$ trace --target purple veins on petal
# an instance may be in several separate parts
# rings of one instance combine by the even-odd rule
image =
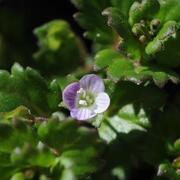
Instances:
[[[92,110],[91,110],[88,108],[80,108],[78,109],[73,109],[71,112],[71,117],[78,120],[83,120],[81,121],[89,119],[95,116],[96,114],[93,113]]]
[[[104,86],[103,80],[101,78],[94,74],[88,74],[90,75],[86,75],[78,82],[73,83],[69,85],[64,89],[63,94],[63,100],[67,107],[70,111],[71,117],[78,120],[82,120],[81,121],[90,119],[94,117],[99,113],[104,113],[102,112],[106,111],[110,104],[110,99],[108,95],[104,91],[105,87]]]
[[[80,88],[80,83],[78,82],[74,82],[76,83],[72,83],[67,86],[64,90],[63,93],[63,101],[67,106],[70,110],[75,108],[76,104],[76,100],[77,92]]]
[[[94,113],[104,113],[102,112],[106,111],[110,104],[110,99],[108,94],[104,92],[100,92],[102,93],[99,93],[95,100],[96,107],[94,111],[96,112]]]
[[[81,77],[80,83],[81,87],[85,90],[96,94],[104,91],[104,85],[103,80],[96,75],[94,74],[88,74],[90,75],[85,75],[82,79]]]

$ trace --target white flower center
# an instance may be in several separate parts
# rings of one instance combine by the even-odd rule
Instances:
[[[94,104],[94,95],[91,93],[86,91],[82,88],[79,88],[81,89],[77,92],[78,96],[78,107],[89,107]]]
[[[79,105],[82,105],[87,106],[87,104],[86,100],[79,100]]]

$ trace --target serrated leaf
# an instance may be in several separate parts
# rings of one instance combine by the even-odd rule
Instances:
[[[107,7],[110,6],[110,1],[106,0],[95,0],[93,1],[89,0],[83,1],[85,0],[71,0],[74,5],[80,10],[80,13],[76,13],[74,16],[76,20],[83,28],[87,30],[87,32],[83,35],[88,38],[94,40],[94,41],[99,43],[106,44],[114,42],[114,39],[115,35],[111,29],[106,26],[106,22],[104,17],[101,16],[101,12]],[[91,10],[91,11],[89,10],[90,8]]]
[[[74,142],[76,138],[75,134],[77,133],[77,125],[76,123],[72,121],[68,121],[60,123],[58,120],[50,119],[50,120],[46,122],[46,121],[41,124],[40,125],[38,129],[38,134],[41,140],[46,143],[53,148],[61,150],[64,149],[66,149],[66,145],[69,146],[69,145],[72,146],[68,143],[72,143],[73,145],[73,140]],[[58,139],[58,141],[54,141],[54,139]],[[73,136],[70,134],[74,134]],[[71,138],[71,142],[70,140]]]
[[[102,123],[98,129],[99,134],[102,139],[109,143],[111,142],[123,134],[128,134],[133,131],[139,131],[146,132],[146,129],[141,125],[148,126],[149,122],[147,117],[146,116],[144,111],[142,110],[138,113],[140,114],[135,114],[133,107],[131,105],[123,107],[121,110],[120,110],[118,115],[111,117],[109,117],[103,120]]]
[[[101,165],[101,161],[97,159],[102,150],[104,146],[98,137],[96,131],[84,127],[80,127],[75,121],[69,120],[59,121],[58,118],[42,122],[37,122],[32,128],[27,121],[21,121],[25,118],[29,118],[25,112],[24,114],[25,107],[19,107],[19,108],[11,112],[3,114],[1,118],[6,117],[6,119],[0,122],[0,138],[1,142],[0,151],[1,151],[0,156],[1,161],[0,167],[4,168],[12,166],[13,174],[8,174],[9,171],[3,175],[9,177],[19,170],[24,170],[24,166],[29,168],[34,167],[38,169],[45,168],[52,169],[52,175],[54,172],[54,168],[58,169],[57,173],[61,175],[65,173],[63,172],[69,169],[73,174],[75,178],[96,172]],[[36,173],[32,168],[33,173]],[[39,142],[40,139],[43,142]],[[57,165],[57,159],[59,163]]]
[[[99,157],[98,156],[100,152],[101,152],[103,148],[103,144],[102,143],[98,138],[96,132],[94,132],[84,127],[78,127],[77,123],[74,121],[69,120],[65,120],[60,122],[54,119],[51,119],[47,122],[45,122],[40,125],[38,129],[38,134],[42,142],[46,144],[50,147],[54,149],[59,156],[56,163],[55,164],[53,169],[58,169],[63,167],[64,171],[69,169],[73,173],[73,177],[78,177],[79,175],[83,175],[91,173],[96,171],[99,167],[101,163],[98,159],[96,159],[96,163],[94,163],[94,159]]]
[[[158,66],[150,65],[148,66],[140,66],[135,69],[135,77],[141,81],[153,80],[154,82],[157,86],[162,88],[168,81],[170,81],[176,84],[179,82],[180,78],[178,74],[173,71],[166,68],[162,68]]]
[[[61,122],[55,119],[50,119],[50,120],[46,122],[46,121],[41,124],[38,129],[38,134],[40,138],[43,142],[48,144],[50,147],[55,148],[58,152],[60,149],[60,151],[73,148],[81,148],[86,147],[90,142],[94,144],[97,137],[97,136],[96,132],[94,132],[86,128],[82,127],[79,127],[78,129],[78,124],[75,122],[71,120],[65,120]],[[58,139],[58,141],[54,141],[54,139]],[[89,140],[87,143],[87,139]],[[73,137],[72,135],[73,133]]]
[[[56,83],[57,82],[52,82],[57,85],[54,85],[49,87],[48,85],[41,75],[36,71],[30,68],[23,69],[19,64],[16,64],[12,67],[11,74],[5,71],[0,71],[0,112],[6,112],[12,110],[17,107],[21,105],[28,107],[31,111],[41,115],[47,115],[53,111],[57,110],[58,109],[59,97],[60,89]],[[49,102],[49,97],[51,97],[51,102]],[[54,87],[52,86],[56,86],[55,90]]]
[[[120,47],[119,48],[123,54],[124,54],[134,60],[140,60],[141,55],[140,51],[140,47],[138,43],[134,37],[131,32],[130,27],[126,18],[121,12],[120,9],[113,7],[111,7],[106,9],[101,13],[105,16],[107,16],[107,24],[111,27],[119,34],[122,39],[119,44]]]
[[[147,81],[152,81],[158,86],[162,88],[168,81],[172,81],[172,82],[177,84],[178,83],[180,78],[178,74],[171,70],[167,68],[164,68],[150,64],[146,66],[138,65],[137,65],[131,61],[132,60],[124,56],[119,52],[115,50],[111,49],[104,49],[96,54],[95,59],[96,66],[100,68],[107,68],[107,74],[115,80],[122,80],[131,81],[137,84],[140,84]]]

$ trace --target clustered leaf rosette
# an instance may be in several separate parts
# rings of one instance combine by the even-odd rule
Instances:
[[[96,116],[97,114],[102,113],[107,110],[110,104],[110,99],[108,94],[104,92],[105,90],[104,84],[102,79],[96,75],[94,74],[89,74],[81,78],[79,82],[75,82],[70,84],[64,89],[63,94],[63,101],[67,107],[70,111],[71,117],[77,120],[87,120],[92,118]]]

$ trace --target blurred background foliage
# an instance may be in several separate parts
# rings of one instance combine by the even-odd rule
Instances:
[[[39,64],[34,61],[32,54],[38,51],[37,39],[33,33],[33,29],[51,20],[60,19],[58,18],[64,19],[70,22],[73,28],[80,37],[82,31],[74,21],[72,16],[75,11],[75,9],[71,3],[67,1],[58,2],[54,1],[51,3],[41,1],[28,1],[20,0],[16,1],[12,0],[4,0],[0,2],[0,9],[1,17],[0,15],[1,26],[0,30],[1,36],[1,50],[0,55],[1,59],[0,64],[3,69],[10,69],[14,62],[20,62],[23,66],[28,66],[26,65],[35,66]],[[42,50],[35,55],[39,57],[39,59],[43,58],[43,51],[45,51],[45,48],[49,48],[51,51],[55,51],[55,48],[60,48],[60,42],[56,43],[56,47],[47,47],[49,42],[47,41],[52,41],[53,37],[51,36],[56,36],[54,31],[58,31],[58,24],[57,27],[51,27],[49,34],[52,38],[43,43],[39,41],[39,45],[41,46]],[[73,44],[70,46],[75,46],[72,41],[79,41],[77,40],[73,40],[74,33],[68,34],[68,32],[63,32],[63,26],[61,32],[59,32],[59,36],[66,38],[61,40],[65,43],[67,38],[69,38],[69,42],[66,44]],[[38,29],[35,34],[39,37],[45,36],[46,32],[43,32],[43,27]],[[76,53],[75,58],[79,56],[78,52],[72,51],[72,47],[68,47],[71,53]],[[53,56],[53,53],[48,52],[46,56]],[[65,26],[69,26],[65,21],[64,23],[64,28],[66,28]],[[64,37],[63,33],[68,35],[72,37],[65,37]],[[68,53],[64,52],[64,55],[68,56]],[[49,31],[44,26],[45,31]],[[80,47],[80,42],[73,42],[79,44]],[[73,61],[78,61],[78,59],[74,59]],[[42,68],[47,69],[47,66]],[[8,50],[12,51],[10,54]],[[45,4],[42,6],[42,2]],[[56,56],[62,56],[60,54]],[[68,57],[63,59],[69,59]],[[52,69],[52,73],[53,71],[56,69]],[[72,27],[67,27],[70,29]],[[48,63],[53,63],[52,61]]]
[[[65,180],[138,180],[142,179],[151,180],[180,180],[180,175],[180,96],[180,88],[179,83],[180,77],[180,49],[179,45],[180,25],[180,0],[76,0],[49,1],[1,0],[0,5],[0,179],[9,180],[37,179],[42,180],[56,179]],[[77,80],[84,75],[90,73],[96,73],[104,79],[107,91],[111,98],[111,105],[106,113],[98,116],[88,122],[78,122],[70,118],[68,112],[61,101],[61,93],[66,85]]]

